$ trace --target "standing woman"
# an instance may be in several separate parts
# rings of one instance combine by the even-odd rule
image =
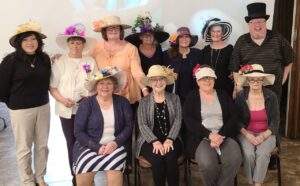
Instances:
[[[85,97],[91,94],[85,87],[84,85],[87,79],[93,75],[97,68],[94,59],[83,55],[83,51],[89,49],[95,40],[86,36],[85,29],[83,24],[75,24],[66,28],[64,33],[57,36],[56,41],[59,46],[64,50],[68,49],[68,52],[52,64],[52,72],[50,84],[50,92],[56,101],[56,114],[58,114],[60,118],[64,135],[66,139],[68,150],[68,154],[70,170],[72,170],[72,159],[73,147],[75,142],[74,129],[74,120],[78,107],[79,102]],[[75,186],[75,177],[72,171],[73,179],[73,183]]]
[[[169,34],[166,32],[164,32],[163,27],[153,23],[152,20],[151,16],[148,11],[147,13],[146,11],[145,15],[139,15],[136,19],[133,27],[132,30],[133,33],[125,38],[125,40],[126,40],[134,45],[138,48],[139,54],[141,61],[141,65],[144,73],[146,74],[151,66],[154,65],[162,65],[163,59],[163,54],[160,43],[164,42],[165,41],[169,38]]]
[[[202,51],[202,55],[201,60],[204,64],[211,66],[215,71],[217,76],[215,83],[215,89],[222,89],[226,91],[230,96],[233,94],[233,89],[234,85],[233,80],[229,77],[231,73],[228,68],[231,56],[233,50],[233,46],[231,44],[227,44],[226,40],[227,40],[230,35],[232,31],[232,27],[230,23],[223,21],[218,18],[214,18],[207,21],[202,31],[202,36],[205,41],[210,44],[206,45]]]
[[[36,182],[41,186],[46,185],[44,178],[46,171],[48,152],[47,144],[48,140],[50,120],[50,116],[49,97],[48,93],[51,71],[51,65],[49,56],[43,52],[43,39],[47,37],[41,33],[41,28],[39,24],[33,21],[29,21],[17,27],[16,33],[9,40],[10,44],[15,48],[15,52],[10,53],[5,57],[0,65],[0,101],[5,102],[10,110],[11,121],[16,143],[17,162],[22,185],[35,186]],[[32,159],[32,145],[34,145],[34,159],[33,163],[35,172],[31,169]]]
[[[122,24],[120,18],[116,16],[106,16],[99,20],[94,22],[94,28],[93,28],[95,32],[101,32],[103,40],[98,42],[95,47],[91,52],[91,54],[95,60],[99,69],[103,68],[107,66],[114,66],[120,69],[126,73],[127,77],[127,81],[126,85],[123,90],[119,90],[118,94],[123,96],[127,98],[131,104],[134,104],[141,99],[141,90],[144,96],[148,94],[148,90],[146,86],[141,83],[141,80],[144,76],[143,70],[142,70],[137,48],[130,43],[124,40],[124,30],[131,27],[128,25]]]
[[[276,146],[276,136],[279,140],[279,121],[280,123],[279,105],[276,94],[272,91],[263,87],[269,85],[273,85],[276,77],[272,74],[264,73],[264,69],[260,64],[244,65],[240,70],[239,80],[243,86],[250,86],[240,92],[237,96],[235,102],[238,107],[239,125],[238,129],[241,133],[239,137],[240,142],[244,156],[244,164],[243,162],[244,171],[249,183],[255,186],[260,186],[263,184],[267,171],[271,155],[271,153]]]
[[[179,186],[179,172],[177,164],[177,160],[180,155],[182,150],[181,143],[178,137],[181,126],[181,104],[178,96],[174,94],[165,91],[166,85],[173,84],[176,78],[176,74],[170,69],[166,67],[158,65],[152,65],[150,68],[144,83],[154,89],[152,93],[141,100],[138,109],[138,123],[140,131],[140,134],[137,141],[137,156],[141,155],[151,163],[151,165],[155,186],[165,186],[166,180],[170,186]]]
[[[181,104],[183,104],[188,93],[192,90],[196,89],[196,84],[194,80],[192,71],[195,66],[200,63],[200,59],[201,55],[200,50],[192,47],[196,44],[198,40],[198,36],[194,35],[191,35],[189,28],[185,27],[180,27],[175,34],[170,36],[170,42],[171,48],[167,51],[164,52],[164,57],[163,62],[165,66],[169,66],[175,70],[173,71],[179,75],[173,87],[167,87],[168,91],[175,92],[179,97],[181,101]]]
[[[128,100],[122,96],[116,95],[113,93],[123,86],[126,76],[123,72],[118,70],[117,68],[108,67],[103,69],[93,76],[93,78],[89,81],[89,85],[95,89],[96,95],[88,97],[80,103],[75,119],[75,124],[74,131],[76,139],[74,147],[74,165],[73,169],[76,176],[77,186],[92,186],[95,174],[103,171],[106,173],[108,186],[122,186],[123,182],[123,176],[122,172],[125,166],[127,153],[125,147],[126,142],[129,140],[132,132],[133,122],[132,110]]]

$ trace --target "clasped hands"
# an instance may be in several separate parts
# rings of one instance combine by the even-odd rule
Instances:
[[[106,155],[110,154],[117,149],[118,146],[116,142],[114,141],[112,141],[108,143],[101,146],[98,151],[98,155]]]
[[[209,135],[210,145],[212,148],[220,148],[218,147],[222,144],[225,137],[215,132],[211,132]]]
[[[163,144],[159,141],[156,141],[152,143],[153,147],[153,153],[158,154],[164,155],[171,151],[172,150],[174,150],[173,143],[173,141],[169,139],[166,139]]]

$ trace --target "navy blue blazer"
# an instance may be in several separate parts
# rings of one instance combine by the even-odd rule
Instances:
[[[96,96],[92,96],[83,100],[80,104],[77,112],[75,118],[74,129],[74,133],[76,140],[73,151],[74,155],[72,160],[76,161],[78,157],[84,150],[89,149],[93,151],[97,152],[101,146],[99,142],[101,138],[103,133],[104,121],[102,113],[99,105],[97,101]],[[115,123],[115,141],[119,147],[124,145],[132,134],[133,124],[133,115],[130,103],[126,98],[117,95],[113,95],[113,100]]]

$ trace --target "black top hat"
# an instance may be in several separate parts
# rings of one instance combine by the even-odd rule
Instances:
[[[266,14],[266,4],[264,3],[250,3],[252,4],[248,4],[247,7],[248,12],[248,16],[245,17],[245,21],[248,23],[250,20],[258,18],[263,18],[267,20],[268,20],[269,16],[269,15]]]

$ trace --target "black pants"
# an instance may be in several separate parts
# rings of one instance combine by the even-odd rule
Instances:
[[[177,160],[180,155],[182,150],[182,145],[179,139],[176,139],[173,145],[174,146],[174,150],[172,150],[165,155],[163,156],[156,154],[152,153],[153,149],[153,148],[152,144],[146,143],[143,144],[141,150],[141,155],[152,164],[152,172],[155,186],[165,186],[166,180],[167,180],[169,186],[179,186],[179,172],[178,167]]]
[[[74,130],[74,121],[75,115],[71,115],[73,116],[69,119],[60,117],[61,122],[63,131],[67,144],[68,156],[69,160],[69,164],[71,172],[71,173],[74,177],[74,174],[72,170],[73,154],[73,149],[75,141]]]

